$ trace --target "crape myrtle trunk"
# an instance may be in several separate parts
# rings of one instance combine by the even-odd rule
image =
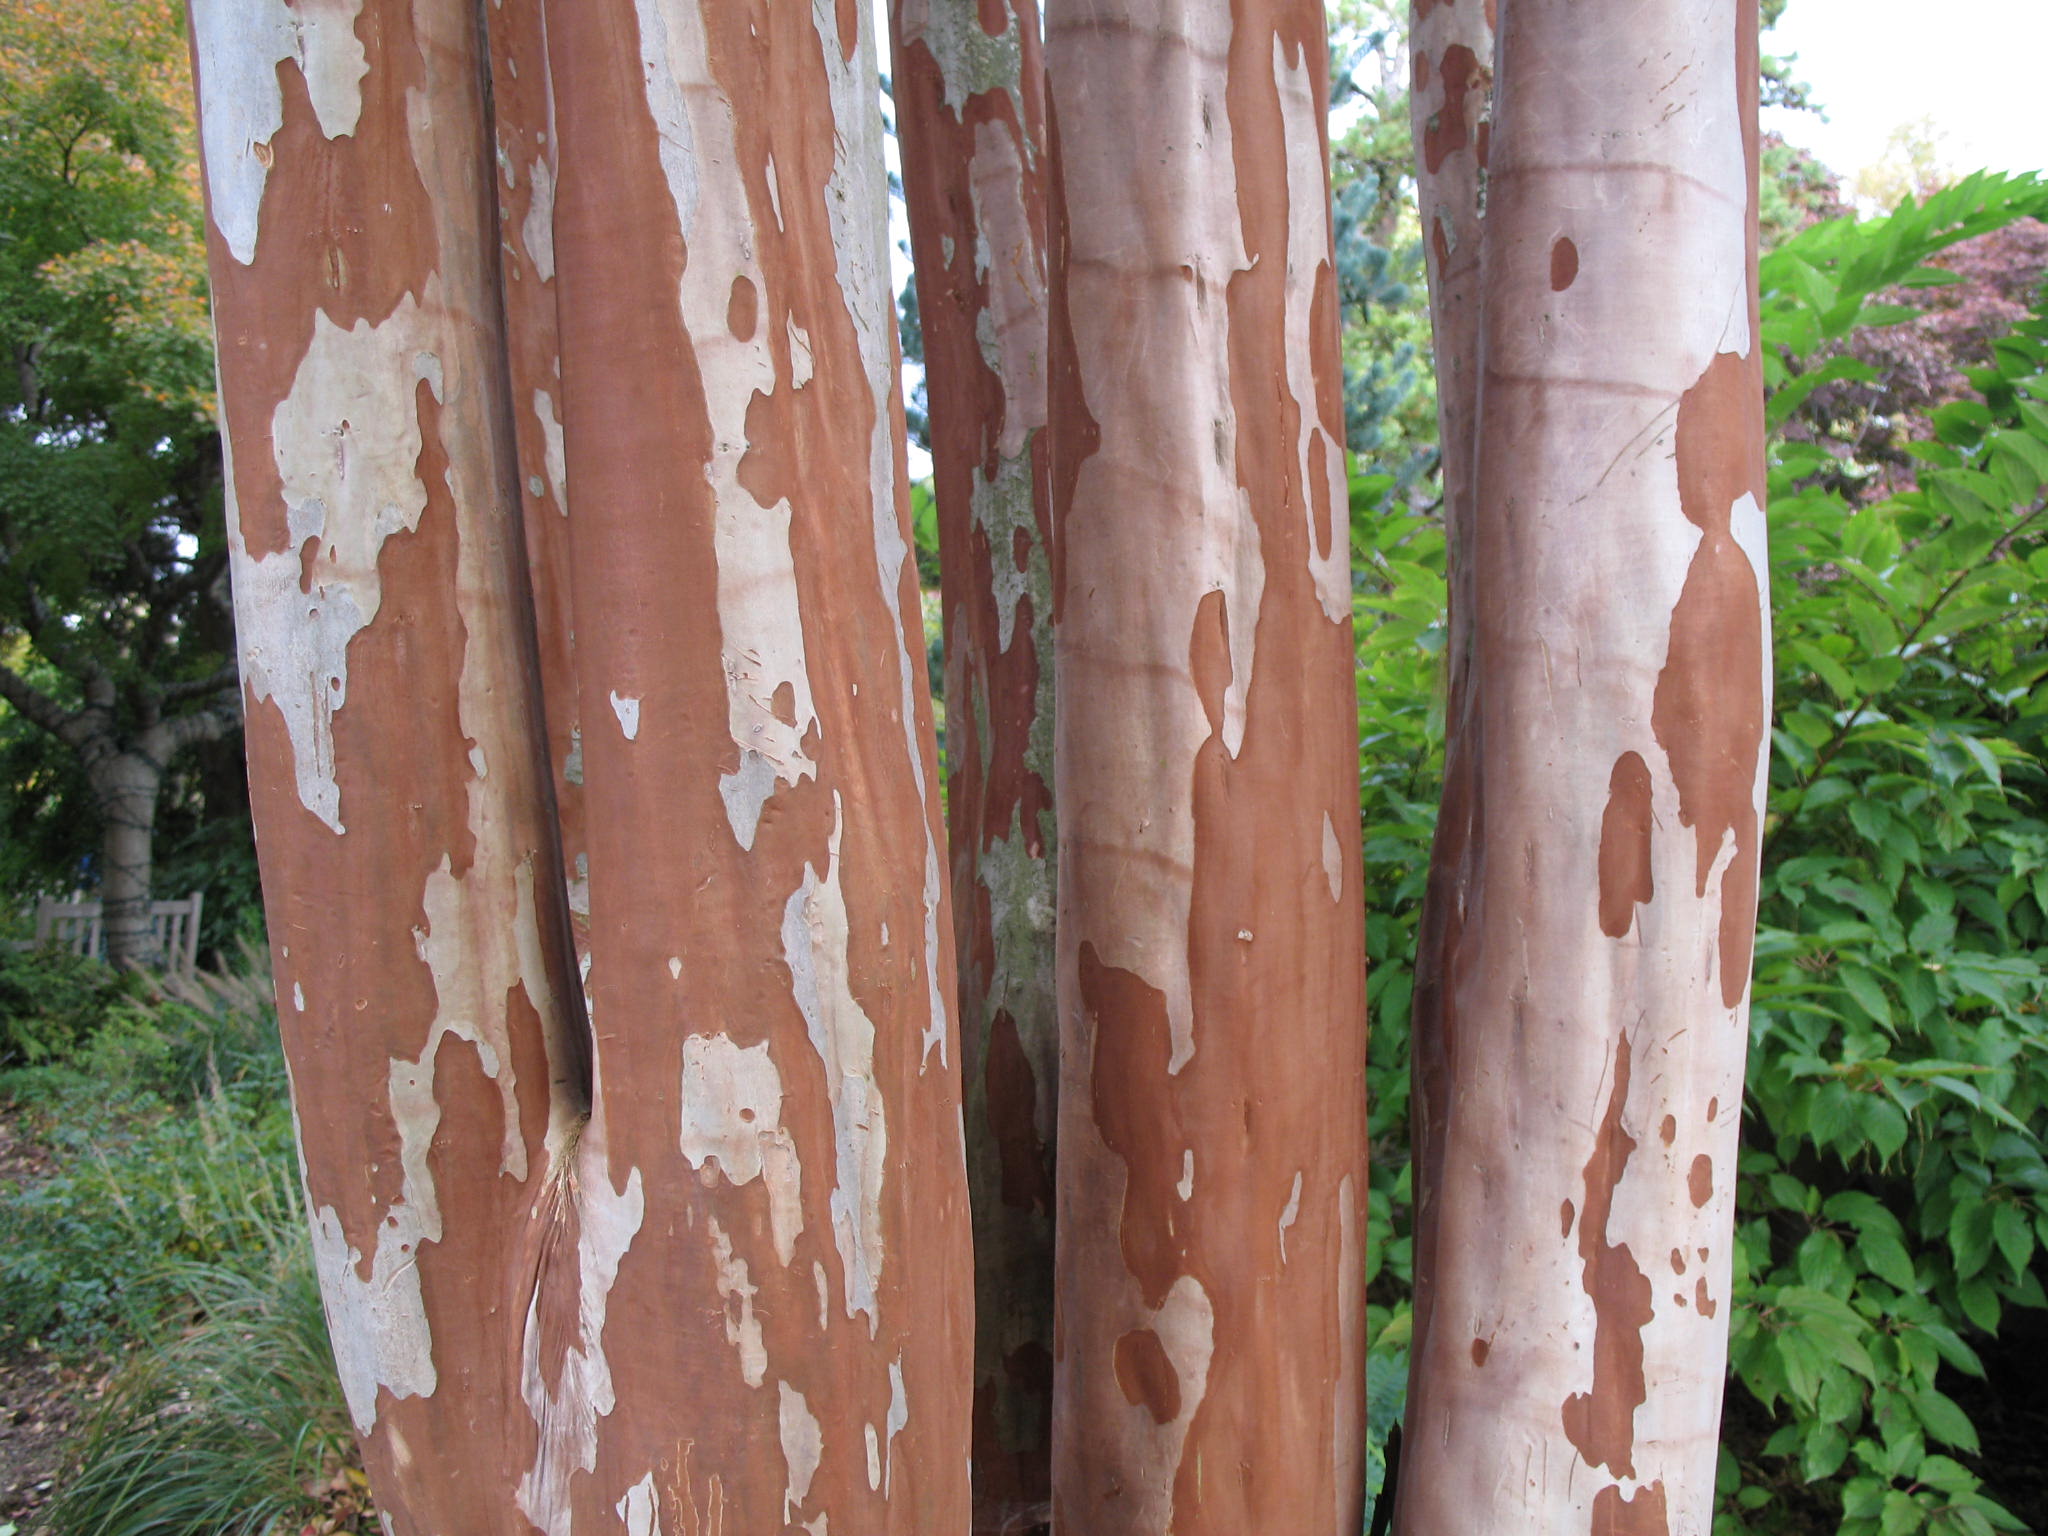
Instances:
[[[477,6],[464,0],[196,0],[193,8],[248,740],[270,933],[318,1264],[342,1381],[380,1507],[394,1531],[920,1532],[963,1529],[968,1517],[969,1234],[962,1163],[952,947],[896,402],[874,41],[866,6],[659,0]]]
[[[1756,331],[1757,23],[1754,0],[1517,0],[1501,6],[1490,123],[1483,117],[1490,7],[1443,0],[1415,6],[1418,147],[1443,398],[1453,595],[1446,799],[1420,942],[1416,1011],[1416,1318],[1395,1530],[1414,1536],[1542,1532],[1703,1533],[1710,1529],[1728,1314],[1734,1161],[1741,1099],[1769,703],[1762,387]]]
[[[1053,1515],[1063,1536],[1356,1533],[1361,1514],[1365,1180],[1363,950],[1353,658],[1337,308],[1324,140],[1328,74],[1324,12],[1316,0],[1066,0],[1047,16],[1053,550],[1056,615],[1060,1033]]]
[[[892,8],[893,84],[926,360],[945,641],[949,834],[960,986],[968,1172],[975,1230],[976,1308],[974,1479],[976,1531],[1013,1532],[1047,1519],[1053,1339],[1053,1171],[1058,1049],[1054,947],[1053,640],[1046,370],[1044,95],[1037,6],[1030,0],[990,7],[978,0],[898,0]]]

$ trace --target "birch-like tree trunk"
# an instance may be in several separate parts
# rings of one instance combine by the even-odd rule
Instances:
[[[1048,16],[1054,554],[1058,609],[1059,973],[1062,1041],[1053,1487],[1055,1528],[1071,1536],[1356,1533],[1362,1505],[1364,1118],[1363,935],[1341,385],[1324,136],[1326,21],[1316,0],[1072,0]]]
[[[894,0],[893,83],[924,344],[941,557],[948,725],[948,819],[960,978],[968,1171],[975,1229],[976,1309],[974,1484],[976,1531],[1021,1532],[1048,1519],[1053,1327],[1053,1154],[1058,1066],[1054,939],[1056,833],[1053,788],[1053,615],[1048,494],[1043,71],[1035,0]]]
[[[254,808],[315,1244],[343,1388],[392,1531],[923,1533],[968,1521],[968,1244],[950,931],[898,428],[874,46],[864,6],[601,0],[554,8],[541,77],[533,10],[486,19],[466,0],[196,0],[193,8]],[[586,1021],[568,908],[562,812],[579,730],[589,908]],[[558,386],[529,289],[549,258],[560,321]],[[486,86],[494,68],[532,88],[493,123]],[[533,166],[553,155],[551,220]]]
[[[1710,1529],[1726,1338],[1734,1160],[1741,1100],[1769,701],[1762,388],[1756,337],[1756,13],[1753,1],[1518,0],[1502,8],[1483,221],[1473,497],[1458,554],[1468,563],[1471,669],[1466,707],[1452,716],[1472,765],[1460,867],[1440,884],[1439,1007],[1418,1010],[1418,1215],[1416,1328],[1395,1529],[1417,1536],[1568,1531],[1694,1536]],[[1463,280],[1440,246],[1433,266],[1440,333]],[[1416,21],[1438,91],[1452,88],[1451,71],[1421,4]],[[1443,176],[1423,135],[1424,181]]]

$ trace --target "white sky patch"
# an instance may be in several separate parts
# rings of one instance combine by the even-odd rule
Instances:
[[[2048,166],[2048,120],[2030,91],[2016,88],[2008,70],[1993,71],[1988,43],[2002,59],[2033,59],[2048,54],[2048,8],[2033,0],[1992,0],[1973,9],[1971,25],[1944,24],[1912,0],[1793,0],[1778,26],[1763,35],[1763,52],[1769,56],[1798,55],[1790,74],[1811,86],[1814,100],[1826,110],[1827,122],[1813,114],[1767,108],[1763,126],[1812,151],[1845,178],[1881,158],[1894,128],[1929,117],[1945,132],[1944,158],[1959,173],[1980,168],[2021,171]]]

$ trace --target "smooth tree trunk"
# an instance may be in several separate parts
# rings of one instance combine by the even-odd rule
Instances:
[[[1756,337],[1756,13],[1753,1],[1518,0],[1502,9],[1485,195],[1471,527],[1469,752],[1478,797],[1454,877],[1455,921],[1442,922],[1438,1009],[1418,1012],[1418,1145],[1417,1314],[1395,1529],[1413,1536],[1574,1531],[1690,1536],[1710,1530],[1726,1340],[1734,1164],[1740,1111],[1769,703],[1762,386]]]
[[[145,751],[111,751],[92,760],[86,774],[102,821],[99,892],[107,961],[116,966],[145,964],[151,960],[150,919],[154,826],[164,770],[162,759]]]
[[[82,764],[102,826],[98,882],[107,963],[118,967],[160,965],[166,959],[153,934],[151,917],[154,826],[168,764],[188,746],[225,737],[239,724],[238,712],[231,701],[154,722],[126,737],[111,724],[111,710],[91,700],[58,725],[55,734],[73,748]]]
[[[345,1395],[392,1531],[926,1532],[967,1524],[969,1259],[950,934],[896,415],[873,41],[864,8],[619,0],[556,8],[544,38],[555,174],[551,220],[525,199],[510,242],[501,154],[538,150],[539,92],[492,122],[492,71],[533,83],[533,12],[487,20],[464,0],[368,0],[344,7],[196,0],[194,18],[250,758],[270,931],[319,1269]],[[585,1020],[559,807],[575,724],[589,905]],[[528,417],[542,388],[561,427],[562,480],[533,492]],[[552,256],[561,368],[552,388],[525,282]],[[576,487],[558,542],[528,538],[562,483]],[[582,711],[547,691],[566,675]]]
[[[968,1171],[974,1219],[976,1311],[974,1485],[976,1531],[1018,1532],[1048,1519],[1053,1327],[1053,1162],[1058,1064],[1054,939],[1056,832],[1053,786],[1053,632],[1047,420],[1043,71],[1035,0],[899,0],[892,6],[893,84],[923,334],[940,551],[947,705],[948,823],[960,985]]]
[[[1356,1533],[1362,1510],[1365,1050],[1355,705],[1336,293],[1327,187],[1325,15],[1314,0],[1070,0],[1048,14],[1052,463],[1058,667],[1060,1085],[1053,1495],[1055,1528],[1069,1536]]]

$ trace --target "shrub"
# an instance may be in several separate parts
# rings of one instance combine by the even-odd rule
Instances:
[[[0,1069],[34,1065],[58,1059],[80,1048],[116,1003],[133,994],[139,982],[133,975],[124,976],[99,961],[54,948],[18,950],[11,947],[9,935],[0,932]]]
[[[273,1263],[276,1232],[294,1230],[299,1220],[291,1122],[266,975],[259,967],[247,975],[168,981],[155,993],[122,1005],[73,1060],[10,1073],[0,1085],[37,1117],[43,1139],[57,1152],[61,1171],[0,1203],[0,1344],[33,1337],[67,1350],[143,1333],[183,1299],[169,1261],[211,1264],[257,1274]]]

